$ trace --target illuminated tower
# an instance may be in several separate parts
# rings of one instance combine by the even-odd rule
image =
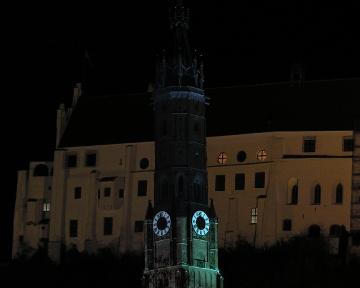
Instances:
[[[209,208],[208,201],[206,159],[206,127],[205,110],[206,100],[203,89],[204,76],[202,63],[198,66],[197,60],[192,58],[187,37],[189,14],[184,12],[181,0],[177,0],[173,17],[170,17],[170,28],[176,30],[174,58],[167,62],[164,57],[157,65],[157,79],[156,90],[154,94],[155,124],[155,169],[154,206],[149,202],[144,224],[145,244],[145,267],[142,287],[223,287],[223,279],[219,272],[218,265],[218,259],[217,218],[212,200]]]

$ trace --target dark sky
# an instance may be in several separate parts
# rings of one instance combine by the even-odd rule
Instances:
[[[1,85],[2,103],[1,107],[3,140],[2,157],[1,190],[0,213],[3,229],[0,262],[10,258],[13,208],[16,188],[17,170],[28,167],[29,160],[51,160],[55,143],[55,128],[56,110],[60,103],[71,104],[73,88],[77,82],[84,82],[84,52],[86,48],[95,70],[88,70],[88,95],[137,93],[145,92],[149,83],[154,82],[156,55],[170,55],[174,37],[169,28],[168,9],[175,6],[175,0],[141,1],[126,0],[118,1],[1,1],[1,23]],[[315,1],[226,1],[184,0],[184,6],[190,8],[190,28],[189,35],[191,47],[204,62],[205,87],[213,87],[289,81],[291,64],[295,61],[301,61],[305,69],[307,80],[312,80],[360,77],[360,47],[359,43],[360,5],[358,1],[343,1],[331,2]]]

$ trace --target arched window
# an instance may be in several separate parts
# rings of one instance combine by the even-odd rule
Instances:
[[[320,235],[320,226],[315,224],[314,224],[310,226],[308,230],[308,237],[319,237]]]
[[[47,166],[48,165],[42,164],[38,164],[40,165],[37,165],[34,169],[33,175],[34,177],[43,176],[49,176],[49,170]]]
[[[343,201],[343,186],[340,184],[338,184],[336,188],[336,196],[335,201],[337,204],[341,204]]]
[[[169,192],[169,187],[167,179],[164,179],[161,185],[161,196],[162,200],[168,200]]]
[[[321,202],[321,187],[318,183],[315,187],[314,192],[314,202],[312,203],[316,204],[320,204]]]
[[[194,180],[193,184],[194,194],[194,199],[197,200],[203,200],[204,198],[201,180],[199,177],[196,177]]]
[[[162,136],[168,135],[167,134],[167,122],[168,121],[164,120],[162,122]]]
[[[197,121],[194,121],[193,126],[193,128],[194,132],[198,132],[199,128],[199,125]]]
[[[292,205],[296,205],[298,202],[298,185],[294,185],[292,188],[291,199],[291,203]]]

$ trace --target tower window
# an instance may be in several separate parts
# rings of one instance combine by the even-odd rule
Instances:
[[[237,155],[237,161],[240,162],[244,162],[246,159],[246,152],[244,151],[239,151]]]
[[[112,235],[113,225],[113,218],[111,217],[104,217],[104,235]]]
[[[304,137],[303,142],[303,152],[315,152],[316,141],[316,137]]]
[[[143,221],[135,221],[135,232],[143,232]]]
[[[251,224],[256,224],[257,222],[258,210],[257,206],[256,208],[252,208],[251,211]]]
[[[80,187],[75,187],[74,194],[74,199],[80,199],[81,197],[81,192],[82,188]]]
[[[239,173],[241,174],[235,174],[235,190],[244,190],[245,188],[245,174],[243,173]]]
[[[167,134],[167,122],[168,121],[164,120],[162,122],[162,136],[168,135]]]
[[[193,126],[193,130],[196,132],[198,132],[199,128],[199,125],[197,121],[194,121]]]
[[[197,177],[194,181],[193,185],[194,189],[194,193],[195,199],[199,200],[203,199],[202,198],[201,188],[200,181]]]
[[[264,188],[265,186],[265,172],[256,172],[255,175],[255,188]]]
[[[86,156],[86,163],[85,163],[87,167],[94,166],[96,166],[96,153],[87,153]]]
[[[72,237],[77,237],[78,233],[78,220],[70,220],[70,229],[69,233],[70,231],[69,236]]]
[[[146,158],[142,158],[140,161],[140,167],[141,169],[145,169],[148,168],[149,164],[149,160]]]
[[[105,188],[104,189],[104,197],[110,197],[111,192],[111,188],[107,187]]]
[[[215,191],[225,191],[225,175],[216,175],[215,180]]]
[[[146,196],[147,192],[147,180],[139,180],[138,183],[138,196]]]

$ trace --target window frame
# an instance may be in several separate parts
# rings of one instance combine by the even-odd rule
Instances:
[[[257,224],[258,216],[258,207],[255,207],[251,208],[251,224]]]
[[[316,152],[316,136],[307,136],[303,138],[303,152],[306,153],[312,153]]]

